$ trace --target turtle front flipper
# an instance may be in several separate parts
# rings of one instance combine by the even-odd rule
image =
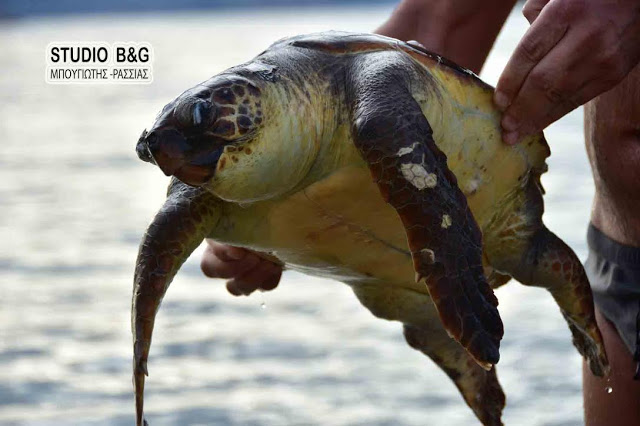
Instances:
[[[134,340],[133,378],[136,402],[136,425],[148,424],[143,420],[143,408],[144,376],[148,375],[147,362],[155,318],[163,297],[173,278],[182,264],[215,226],[220,215],[217,205],[219,200],[205,190],[188,186],[174,178],[169,188],[167,200],[148,228],[141,242],[135,269],[132,309],[132,328]]]
[[[483,273],[482,260],[482,235],[452,172],[448,169],[446,157],[434,142],[431,126],[408,89],[413,77],[408,63],[406,69],[394,63],[397,58],[393,52],[383,52],[364,56],[354,68],[359,74],[353,81],[352,105],[353,137],[358,150],[367,163],[384,199],[396,209],[404,225],[412,255],[417,281],[424,279],[444,327],[453,338],[460,342],[480,365],[487,369],[499,361],[499,344],[503,334],[503,327],[497,308],[498,303]]]

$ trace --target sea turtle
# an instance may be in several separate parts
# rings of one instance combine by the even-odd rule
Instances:
[[[454,382],[469,406],[484,425],[499,425],[505,398],[495,374],[503,328],[492,289],[513,277],[524,284],[549,289],[572,331],[574,344],[598,376],[607,372],[608,364],[601,337],[595,321],[590,287],[580,262],[571,249],[544,226],[541,176],[550,149],[541,133],[524,138],[516,147],[501,143],[500,114],[492,104],[493,89],[472,73],[414,43],[374,35],[330,32],[283,39],[247,63],[231,68],[188,90],[164,108],[151,129],[142,133],[136,148],[139,158],[158,165],[165,174],[173,176],[165,203],[149,227],[141,243],[135,274],[132,315],[137,423],[141,425],[144,381],[155,315],[170,282],[184,260],[206,237],[258,251],[292,269],[339,280],[351,286],[361,303],[377,317],[402,322],[407,343],[430,357]]]

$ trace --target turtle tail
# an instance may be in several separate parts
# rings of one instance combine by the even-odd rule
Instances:
[[[133,378],[136,403],[136,425],[141,426],[148,424],[143,417],[143,396],[145,377],[148,373],[147,362],[155,318],[162,300],[173,278],[183,263],[214,227],[219,217],[218,200],[211,194],[200,188],[190,187],[174,179],[170,186],[167,200],[147,229],[140,245],[135,269],[132,308],[132,330],[134,338]]]

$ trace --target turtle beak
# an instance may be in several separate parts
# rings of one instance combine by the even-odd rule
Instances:
[[[185,164],[185,152],[189,150],[189,146],[186,139],[177,129],[171,127],[163,129],[152,129],[152,132],[143,133],[144,137],[139,140],[136,149],[140,158],[145,162],[148,154],[152,162],[159,166],[165,175],[171,176]]]
[[[148,133],[145,128],[140,136],[136,145],[136,152],[139,158],[143,161],[155,164],[155,162],[151,154],[145,141],[145,139]]]
[[[213,175],[212,169],[204,165],[193,164],[191,156],[191,147],[184,135],[176,129],[172,127],[153,129],[150,132],[144,131],[138,141],[136,148],[137,153],[140,159],[157,165],[166,176],[173,176],[190,185],[195,186],[200,186],[209,180]]]

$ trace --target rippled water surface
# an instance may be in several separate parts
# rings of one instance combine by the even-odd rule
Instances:
[[[370,9],[308,9],[296,13],[286,10],[100,17],[4,21],[0,27],[0,240],[0,424],[51,425],[130,425],[133,420],[129,310],[132,274],[138,241],[149,220],[162,203],[167,179],[156,169],[137,160],[133,147],[143,127],[148,127],[159,109],[183,90],[232,65],[248,60],[281,36],[328,29],[371,31],[390,12],[390,6]],[[201,249],[186,263],[168,294],[158,319],[150,362],[146,409],[152,425],[474,425],[475,419],[448,378],[432,362],[404,344],[399,324],[373,318],[357,301],[346,285],[287,272],[278,291],[237,299],[226,293],[223,282],[204,279],[197,268]],[[504,416],[506,425],[576,425],[582,423],[580,362],[560,313],[547,293],[513,283],[497,291],[506,328],[498,370],[508,401]],[[118,41],[147,40],[155,47],[155,82],[149,86],[53,86],[44,84],[45,48],[49,42],[74,40]],[[547,131],[553,154],[546,177],[546,223],[585,258],[584,238],[593,187],[582,143],[581,112],[575,112]],[[513,14],[482,76],[493,85],[525,26],[525,20]]]

